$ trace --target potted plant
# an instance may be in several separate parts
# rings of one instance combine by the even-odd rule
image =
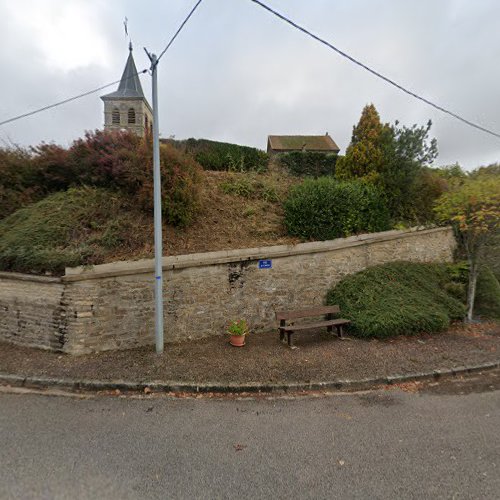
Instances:
[[[227,328],[227,332],[230,336],[230,344],[234,346],[241,347],[245,345],[245,337],[249,332],[248,326],[246,320],[242,319],[241,320],[231,321]]]

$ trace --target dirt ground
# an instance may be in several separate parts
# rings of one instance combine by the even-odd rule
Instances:
[[[280,342],[276,331],[270,331],[248,335],[244,348],[231,347],[226,336],[175,344],[166,344],[164,355],[156,355],[152,347],[79,356],[73,356],[4,344],[0,344],[0,373],[77,379],[124,380],[139,382],[167,381],[202,383],[245,383],[250,382],[271,383],[330,381],[348,379],[359,379],[411,373],[498,361],[500,350],[500,325],[496,322],[470,325],[456,324],[446,332],[432,335],[423,333],[415,336],[404,336],[387,340],[362,340],[353,338],[342,341],[324,331],[296,333],[296,349],[292,350]]]

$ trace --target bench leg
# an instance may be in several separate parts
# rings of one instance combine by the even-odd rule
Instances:
[[[325,316],[325,318],[328,322],[329,321],[333,319],[333,315],[330,313]],[[328,333],[332,333],[333,331],[333,325],[329,325],[328,327],[327,325],[327,331]]]
[[[337,328],[337,334],[338,338],[342,339],[344,338],[343,336],[343,332],[342,325],[339,325],[335,328]]]
[[[289,331],[287,334],[288,346],[292,348],[294,347],[293,342],[292,336],[293,332]]]
[[[284,330],[280,328],[279,331],[280,341],[283,342],[285,335],[285,334]]]

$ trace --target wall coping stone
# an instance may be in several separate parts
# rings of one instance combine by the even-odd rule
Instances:
[[[62,278],[57,276],[49,276],[19,273],[3,271],[0,271],[0,279],[6,279],[11,280],[32,282],[47,283],[62,283]]]
[[[436,232],[451,232],[451,227],[440,227],[429,229],[417,227],[406,230],[395,230],[365,234],[325,241],[310,242],[293,245],[283,245],[230,250],[163,257],[162,264],[163,270],[170,270],[211,265],[267,259],[333,251],[352,247],[377,243],[395,239],[408,238]],[[154,273],[154,259],[143,259],[135,261],[122,261],[92,266],[81,266],[73,268],[66,268],[65,275],[61,277],[61,282],[72,282],[113,277]],[[35,277],[34,278],[52,279],[58,280],[59,278]],[[0,277],[4,274],[14,275],[14,273],[0,273]]]

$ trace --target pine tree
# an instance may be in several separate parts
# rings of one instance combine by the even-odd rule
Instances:
[[[384,160],[383,141],[386,134],[388,126],[381,123],[379,114],[373,104],[369,104],[364,107],[359,122],[353,129],[351,142],[347,149],[344,157],[339,158],[336,168],[336,174],[339,179],[346,179],[361,178],[372,183],[376,183],[381,171],[383,170]]]

